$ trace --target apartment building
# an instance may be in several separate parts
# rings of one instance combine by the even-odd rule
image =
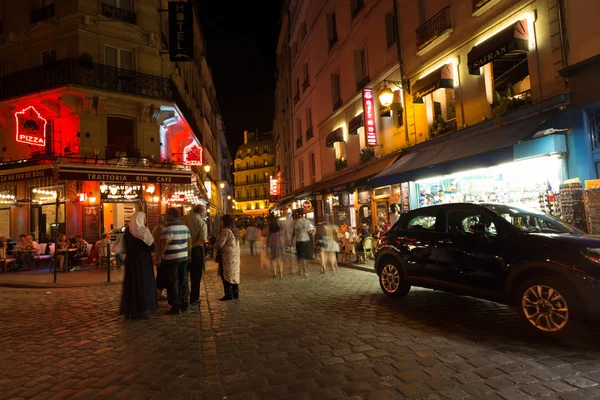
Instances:
[[[169,58],[169,35],[168,26],[168,1],[142,0],[80,0],[20,2],[1,0],[0,5],[0,121],[1,195],[0,220],[10,220],[0,233],[14,237],[22,233],[62,232],[72,235],[83,232],[88,240],[96,239],[101,231],[126,224],[134,208],[130,203],[141,202],[147,205],[150,225],[155,224],[159,214],[168,206],[179,206],[184,212],[195,203],[212,201],[208,193],[219,181],[226,180],[221,161],[228,148],[220,142],[220,114],[210,70],[206,62],[206,48],[195,9],[193,9],[194,62],[173,62]],[[224,211],[215,206],[221,201],[216,200],[212,209],[213,217]]]

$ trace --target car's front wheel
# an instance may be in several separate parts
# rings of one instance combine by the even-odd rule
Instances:
[[[399,298],[404,297],[411,290],[411,286],[407,284],[402,271],[396,262],[389,260],[385,260],[379,274],[379,282],[382,290],[387,296]]]
[[[571,287],[562,280],[554,277],[539,277],[527,281],[522,284],[517,292],[516,305],[518,312],[528,325],[541,333],[552,336],[561,336],[569,334],[575,324],[574,320],[579,317],[581,306],[577,301],[577,297]]]

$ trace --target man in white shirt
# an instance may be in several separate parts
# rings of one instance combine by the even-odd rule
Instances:
[[[199,304],[200,296],[200,285],[203,271],[205,267],[205,252],[204,245],[207,239],[207,226],[203,219],[206,213],[205,205],[195,205],[191,213],[182,217],[181,220],[189,229],[191,237],[191,262],[189,265],[189,270],[191,285],[189,304],[194,305]]]
[[[299,275],[309,276],[307,266],[308,260],[312,259],[312,254],[309,231],[311,227],[310,222],[305,218],[303,209],[298,212],[298,217],[294,224],[293,237],[295,239],[296,247],[296,254],[297,258]]]
[[[251,222],[247,229],[245,235],[247,241],[248,239],[250,246],[251,255],[254,255],[254,245],[258,237],[258,231],[253,222]]]

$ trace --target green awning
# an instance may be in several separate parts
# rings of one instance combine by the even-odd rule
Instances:
[[[435,71],[416,81],[412,86],[411,92],[413,93],[413,102],[419,103],[420,101],[415,99],[420,99],[440,88],[454,88],[454,80],[452,64],[450,63],[443,66]]]

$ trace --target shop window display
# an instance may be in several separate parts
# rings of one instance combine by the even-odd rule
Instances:
[[[540,201],[540,194],[557,191],[562,180],[562,159],[555,156],[548,156],[509,163],[492,167],[468,171],[445,176],[416,181],[420,207],[439,204],[463,202],[515,204],[530,209],[541,210],[543,205]]]

